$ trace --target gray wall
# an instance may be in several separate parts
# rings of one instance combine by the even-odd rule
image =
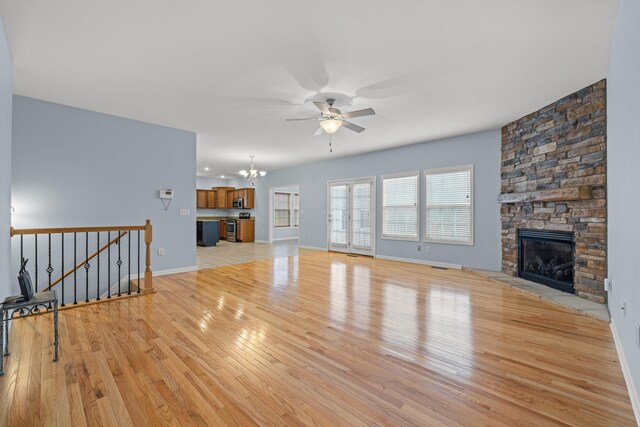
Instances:
[[[10,266],[11,262],[10,236],[11,216],[10,210],[11,202],[11,155],[12,97],[12,71],[10,55],[2,21],[0,16],[0,300],[8,295],[15,294],[18,288],[16,279],[12,279]]]
[[[192,133],[19,96],[13,96],[13,174],[12,197],[16,212],[13,216],[13,227],[29,227],[123,225],[143,224],[148,217],[154,226],[152,264],[154,271],[195,266],[195,235],[196,135]],[[173,188],[175,196],[167,212],[158,196],[158,189]],[[190,216],[179,216],[180,208],[190,209]],[[165,256],[157,256],[159,246],[165,249]],[[14,242],[14,265],[19,261]]]
[[[499,207],[496,201],[500,186],[500,130],[484,132],[381,151],[314,163],[270,172],[263,182],[258,183],[256,214],[256,240],[268,240],[268,188],[298,183],[301,195],[301,219],[299,245],[327,248],[326,225],[326,203],[327,181],[348,178],[375,176],[405,171],[411,171],[466,164],[474,164],[474,220],[475,245],[467,246],[429,243],[431,253],[417,252],[417,242],[395,241],[380,239],[381,208],[378,202],[376,253],[382,255],[449,263],[472,267],[499,270],[501,253],[500,236]],[[377,201],[381,200],[381,184],[377,182]],[[420,200],[420,213],[423,217],[423,196]],[[339,150],[338,142],[335,149]]]
[[[631,376],[637,398],[640,393],[640,350],[636,342],[635,324],[640,322],[640,263],[636,262],[640,250],[640,231],[638,227],[638,214],[640,210],[640,191],[638,187],[638,162],[640,158],[640,57],[640,0],[621,0],[613,35],[608,76],[608,210],[609,219],[608,238],[608,254],[609,276],[612,280],[612,290],[607,297],[614,327],[617,332]],[[626,311],[619,308],[626,302]]]

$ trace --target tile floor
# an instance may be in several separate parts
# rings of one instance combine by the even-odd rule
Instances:
[[[224,241],[220,241],[217,246],[207,247],[197,247],[197,265],[198,269],[210,268],[256,261],[297,255],[306,251],[312,251],[307,249],[299,249],[297,240],[278,241],[272,244],[262,243],[236,243]]]

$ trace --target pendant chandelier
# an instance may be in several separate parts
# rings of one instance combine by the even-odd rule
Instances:
[[[267,173],[266,171],[258,171],[255,166],[253,160],[255,156],[251,155],[250,158],[251,158],[249,170],[242,170],[238,172],[251,186],[255,186],[255,181],[261,181]]]

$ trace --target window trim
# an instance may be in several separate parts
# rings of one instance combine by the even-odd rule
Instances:
[[[291,195],[291,215],[292,221],[291,219],[292,227],[290,228],[299,228],[300,224],[300,195],[299,191],[297,192],[292,192]],[[298,223],[296,226],[295,221],[295,214],[296,210],[298,213]],[[298,203],[298,209],[296,209],[295,203],[295,199],[297,195]]]
[[[475,220],[474,211],[474,164],[467,164],[465,165],[461,165],[430,169],[423,170],[423,180],[424,188],[423,195],[424,199],[423,203],[424,213],[423,217],[424,225],[424,233],[422,237],[424,243],[431,243],[446,244],[466,246],[474,246],[474,224]],[[428,224],[428,218],[427,193],[427,176],[429,175],[453,172],[465,171],[470,170],[470,240],[465,242],[459,241],[432,239],[427,238]]]
[[[273,220],[272,227],[275,229],[285,229],[294,228],[293,224],[292,209],[292,192],[286,191],[273,191],[273,210],[272,214],[273,216]],[[275,200],[276,194],[287,194],[289,197],[289,225],[285,226],[279,226],[275,225],[275,220],[276,216],[275,214],[277,210],[281,210],[284,211],[285,209],[276,209],[275,204]]]
[[[420,241],[421,232],[420,227],[421,227],[420,212],[420,173],[419,169],[414,171],[409,171],[387,174],[380,176],[381,186],[380,209],[381,209],[380,238],[384,240],[418,242]],[[384,235],[384,179],[390,179],[408,177],[413,177],[414,175],[416,178],[416,236],[414,237],[407,237],[395,235]]]

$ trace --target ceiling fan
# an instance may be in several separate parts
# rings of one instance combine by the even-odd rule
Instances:
[[[314,136],[320,135],[323,131],[330,135],[336,132],[342,126],[357,133],[363,132],[365,128],[345,120],[351,118],[374,115],[375,111],[371,108],[364,109],[355,111],[342,113],[339,109],[332,107],[336,99],[329,98],[324,102],[314,101],[315,106],[320,110],[321,114],[319,117],[285,119],[285,121],[292,121],[315,120],[320,121],[320,127],[314,132]]]

